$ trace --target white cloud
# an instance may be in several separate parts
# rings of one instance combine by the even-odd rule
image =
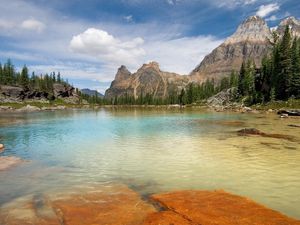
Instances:
[[[271,13],[279,10],[280,8],[280,6],[276,3],[270,3],[272,4],[265,5],[261,5],[256,13],[256,15],[260,16],[261,17],[265,17],[267,16]]]
[[[73,37],[70,43],[70,49],[75,53],[85,54],[91,56],[95,57],[102,61],[106,62],[122,64],[126,64],[129,66],[136,66],[138,63],[138,58],[139,58],[145,55],[144,49],[140,47],[144,42],[143,38],[138,37],[133,39],[129,41],[122,41],[109,34],[103,30],[93,28],[89,28],[84,32]]]
[[[149,43],[146,43],[145,49],[147,53],[146,61],[155,61],[159,62],[162,70],[183,74],[187,74],[196,67],[205,56],[212,51],[212,50],[223,42],[223,40],[219,40],[211,36],[198,36],[196,37],[188,37],[180,38],[169,40],[157,41]]]
[[[0,28],[3,29],[10,29],[14,27],[16,25],[12,22],[4,19],[0,19]]]
[[[271,16],[270,17],[265,20],[267,21],[274,21],[278,20],[277,16],[273,15]]]
[[[24,20],[21,24],[21,28],[28,30],[31,30],[39,32],[43,31],[45,28],[45,24],[38,20],[34,19],[26,19],[28,20]]]
[[[246,0],[244,4],[246,5],[250,5],[256,3],[258,1],[256,0]]]
[[[125,16],[123,17],[125,21],[129,22],[133,22],[133,16],[131,15],[127,15],[129,16]]]
[[[42,8],[38,5],[25,0],[1,0],[0,11],[2,12],[0,16],[0,28],[3,20],[6,28],[1,34],[2,37],[13,35],[14,39],[8,38],[9,46],[7,44],[8,51],[1,50],[0,55],[3,59],[8,58],[17,59],[29,65],[30,69],[38,73],[43,72],[60,71],[63,76],[72,79],[84,79],[88,80],[95,79],[102,82],[108,82],[113,80],[118,67],[123,64],[125,65],[133,72],[140,67],[143,63],[154,60],[160,63],[162,70],[175,72],[183,74],[189,73],[201,60],[206,55],[214,48],[220,44],[222,40],[217,40],[211,36],[185,37],[181,34],[185,32],[187,25],[178,23],[168,24],[153,21],[145,23],[126,23],[118,24],[113,22],[103,21],[91,22],[74,18],[68,18],[54,11],[49,7]],[[43,22],[44,26],[38,36],[35,32],[30,32],[20,27],[23,21],[28,20],[28,15],[34,15],[35,19]],[[9,23],[5,18],[10,18]],[[220,2],[222,0],[211,0]],[[95,28],[86,29],[93,26]]]
[[[183,0],[166,0],[166,2],[170,5],[175,5]]]

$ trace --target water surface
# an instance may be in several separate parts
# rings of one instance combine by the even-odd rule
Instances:
[[[153,110],[130,109],[130,110],[103,109],[96,111],[84,111],[80,110],[49,112],[42,112],[23,114],[0,114],[0,142],[4,143],[6,147],[5,152],[0,155],[12,155],[23,158],[27,161],[19,166],[0,173],[0,206],[19,197],[34,194],[57,192],[82,186],[90,186],[115,182],[123,183],[144,194],[183,189],[222,189],[251,198],[267,206],[293,217],[300,219],[300,149],[299,144],[300,128],[287,126],[291,124],[299,124],[299,118],[280,119],[274,115],[222,113],[191,111]],[[236,135],[236,131],[245,127],[254,127],[268,133],[275,133],[291,135],[295,137],[296,141],[263,137],[244,137]]]

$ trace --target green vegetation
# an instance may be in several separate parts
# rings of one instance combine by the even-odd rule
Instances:
[[[55,99],[54,96],[53,84],[62,84],[66,86],[71,86],[66,79],[66,82],[61,76],[60,72],[57,73],[53,72],[49,74],[44,74],[36,75],[33,71],[31,75],[29,75],[28,67],[25,64],[20,72],[16,71],[15,67],[9,58],[6,63],[2,65],[0,62],[0,85],[5,85],[21,87],[25,90],[35,91],[39,92],[43,92],[49,101],[50,104],[63,105],[67,106],[68,104],[61,99]],[[106,101],[102,98],[98,96],[90,96],[82,94],[79,89],[75,89],[76,94],[78,95],[80,104],[88,102],[90,104],[106,104]],[[41,103],[35,102],[37,103],[30,103],[31,105],[42,106],[46,106]],[[13,103],[14,108],[17,108],[23,104],[16,103],[15,106]]]
[[[120,97],[116,97],[105,103],[116,105],[160,105],[175,104],[179,104],[183,105],[195,103],[200,103],[204,100],[214,95],[223,90],[233,87],[237,86],[238,79],[238,75],[233,71],[229,77],[225,77],[218,83],[220,84],[215,84],[215,81],[212,79],[207,81],[200,85],[199,84],[191,83],[184,89],[183,89],[178,93],[172,90],[167,98],[154,98],[153,95],[148,93],[145,96],[142,92],[137,99],[132,96],[127,94]]]
[[[300,40],[295,37],[293,38],[289,27],[287,25],[283,37],[280,39],[276,33],[273,33],[273,48],[271,54],[262,60],[262,66],[260,69],[256,69],[254,63],[250,61],[242,64],[239,75],[238,84],[238,99],[243,102],[249,105],[260,103],[265,103],[277,101],[286,101],[290,98],[295,99],[300,99]]]
[[[33,71],[31,75],[29,75],[28,69],[25,64],[20,72],[16,71],[15,68],[10,59],[8,59],[6,63],[2,66],[1,62],[0,65],[0,85],[18,86],[28,90],[33,90],[41,92],[44,92],[48,94],[48,99],[50,100],[54,100],[53,95],[53,85],[54,83],[58,83],[66,85],[69,85],[68,81],[64,81],[61,77],[59,71],[56,77],[55,71],[49,74],[40,74],[38,77]]]

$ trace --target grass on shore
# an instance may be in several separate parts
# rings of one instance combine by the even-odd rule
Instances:
[[[254,108],[258,110],[266,110],[271,109],[275,110],[284,109],[300,109],[300,99],[290,99],[286,101],[274,101],[263,104],[257,104],[252,106],[252,108]]]

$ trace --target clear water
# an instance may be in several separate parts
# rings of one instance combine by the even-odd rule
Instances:
[[[273,115],[257,115],[226,113],[217,113],[193,111],[143,110],[126,110],[102,109],[98,111],[69,111],[43,112],[24,114],[0,114],[0,142],[5,144],[6,148],[0,155],[13,155],[27,160],[22,164],[9,170],[0,172],[0,205],[9,202],[18,197],[30,194],[53,192],[80,186],[85,186],[115,182],[124,183],[144,194],[182,189],[221,189],[238,194],[249,197],[267,206],[293,217],[300,219],[300,150],[299,141],[293,141],[262,137],[245,137],[237,136],[236,131],[245,127],[255,127],[265,132],[272,133],[288,134],[300,139],[300,128],[287,126],[291,124],[299,124],[300,120],[296,118],[280,119]]]

